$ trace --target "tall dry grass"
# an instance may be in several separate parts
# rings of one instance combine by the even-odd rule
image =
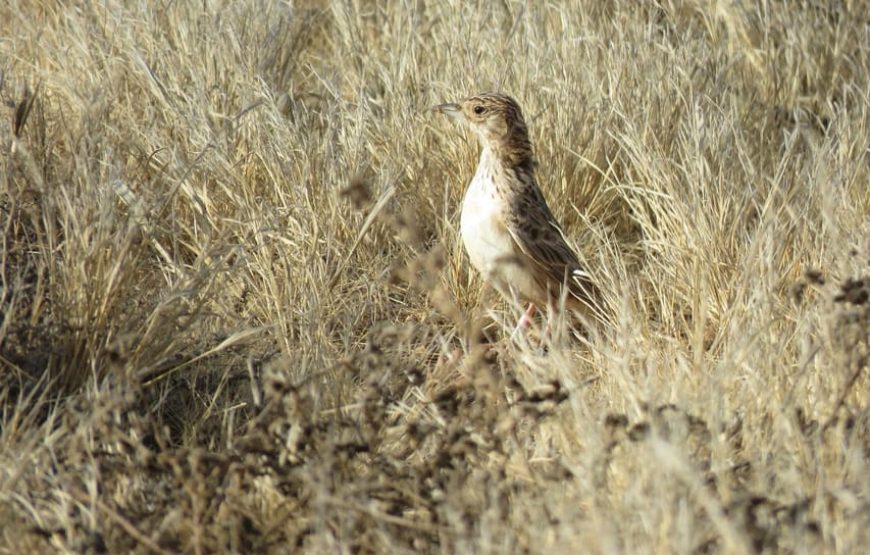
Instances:
[[[858,553],[870,543],[868,340],[870,333],[870,35],[864,2],[459,2],[92,2],[9,1],[0,8],[0,149],[0,218],[4,234],[0,252],[0,535],[3,552],[618,553]],[[430,105],[484,90],[507,91],[524,105],[540,163],[539,178],[554,210],[589,264],[617,317],[612,325],[590,331],[586,342],[558,340],[544,353],[506,332],[515,310],[495,299],[469,269],[457,237],[457,208],[478,154],[475,142],[426,110]]]

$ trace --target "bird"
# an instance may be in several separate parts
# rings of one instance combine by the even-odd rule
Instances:
[[[536,160],[523,113],[517,101],[505,94],[488,92],[432,107],[436,112],[446,115],[467,127],[477,136],[481,149],[478,166],[463,196],[460,220],[460,234],[471,265],[507,300],[528,302],[528,307],[517,323],[514,333],[529,327],[538,308],[546,306],[549,316],[544,334],[550,330],[550,323],[564,298],[564,306],[585,319],[605,320],[600,292],[591,275],[582,265],[546,201],[536,179]]]

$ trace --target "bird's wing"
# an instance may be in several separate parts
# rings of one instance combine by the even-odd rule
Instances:
[[[569,293],[596,315],[600,314],[598,289],[593,283],[591,275],[583,269],[576,254],[568,244],[559,225],[556,221],[537,186],[528,187],[515,200],[506,217],[507,227],[513,240],[523,254],[527,256],[544,275],[547,283],[540,284],[557,295],[562,284],[567,283]]]

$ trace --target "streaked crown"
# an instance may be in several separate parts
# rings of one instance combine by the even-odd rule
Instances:
[[[483,93],[478,95],[468,97],[455,104],[445,104],[436,108],[440,111],[464,121],[478,136],[483,147],[492,149],[500,158],[512,165],[527,163],[533,164],[533,153],[522,111],[517,102],[509,96],[498,93]]]

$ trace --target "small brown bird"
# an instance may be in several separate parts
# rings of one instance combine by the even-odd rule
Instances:
[[[460,230],[464,245],[473,266],[508,300],[523,300],[530,303],[528,309],[518,322],[517,329],[527,328],[538,306],[547,306],[551,316],[559,305],[560,297],[564,295],[566,307],[584,316],[604,320],[598,290],[572,250],[544,198],[535,178],[535,160],[527,128],[519,104],[509,96],[495,93],[486,93],[465,98],[459,102],[438,105],[434,109],[466,124],[478,137],[482,150],[476,172],[465,193],[462,206]]]

